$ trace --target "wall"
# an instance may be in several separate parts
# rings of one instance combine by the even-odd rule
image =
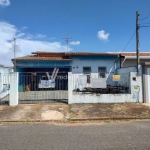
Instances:
[[[136,85],[140,87],[139,97],[139,101],[142,102],[143,102],[143,93],[142,88],[143,90],[142,81],[142,65],[139,65],[139,73],[137,73],[137,68],[136,66],[123,68],[117,69],[117,73],[121,75],[121,74],[124,75],[122,74],[127,75],[129,75],[130,81],[128,82],[127,80],[127,85],[129,88],[130,94],[131,92],[133,97],[134,90],[134,86],[136,86]],[[119,83],[123,82],[125,81],[122,81]]]
[[[78,103],[116,103],[133,102],[142,102],[143,99],[142,94],[142,79],[140,75],[137,76],[137,74],[135,72],[131,73],[130,78],[131,93],[127,94],[85,94],[73,92],[74,84],[73,81],[74,83],[73,77],[71,72],[69,72],[68,75],[68,102],[69,104]],[[135,85],[140,87],[140,92],[136,95],[134,88]],[[136,77],[136,81],[131,80],[133,79],[131,78]]]
[[[119,74],[120,73],[125,73],[136,72],[137,71],[136,66],[131,66],[133,67],[129,67],[121,68],[117,69],[117,73]],[[141,69],[141,66],[140,67]]]
[[[149,82],[148,77],[149,76],[148,73],[147,69],[150,68],[150,63],[148,64],[143,64],[143,68],[142,66],[143,70],[142,68],[143,78],[143,97],[144,101],[143,99],[144,103],[149,103],[149,98],[148,85]]]
[[[16,72],[14,72],[10,74],[10,89],[9,104],[10,106],[14,106],[18,105],[18,73]]]
[[[125,59],[121,58],[121,64],[123,62],[122,68],[123,67],[136,66],[137,62],[136,63],[136,59],[126,59],[124,63],[123,60]],[[140,57],[140,63],[146,62],[150,62],[150,59],[141,59]]]
[[[5,90],[6,87],[7,89],[10,83],[10,73],[13,72],[13,69],[9,67],[6,67],[0,66],[0,93],[4,91],[2,90]]]
[[[65,67],[72,68],[68,71],[72,71],[74,73],[82,73],[83,71],[83,67],[89,66],[90,68],[91,66],[91,70],[93,73],[97,73],[98,71],[98,67],[105,67],[107,68],[107,72],[113,72],[115,71],[115,67],[118,68],[120,67],[120,63],[118,58],[119,57],[111,55],[113,56],[72,56],[72,60],[68,61],[64,60],[66,61],[17,61],[17,71],[23,72],[27,71],[26,68],[30,68],[32,69],[33,67],[39,69],[42,67],[46,68],[55,67]],[[22,69],[23,68],[25,69]]]
[[[91,72],[96,73],[98,72],[98,67],[106,67],[108,73],[109,72],[114,72],[115,70],[115,62],[116,64],[116,68],[118,68],[120,64],[117,60],[117,56],[72,56],[72,73],[83,73],[83,67],[91,67]]]
[[[71,60],[69,61],[70,60],[66,61],[67,60],[63,61],[31,61],[27,60],[29,61],[17,61],[16,65],[17,63],[17,67],[42,67],[40,66],[45,67],[49,67],[52,66],[50,67],[64,66],[70,66],[71,62]]]
[[[13,70],[11,67],[6,67],[0,66],[0,73],[3,74],[7,74],[14,71]]]

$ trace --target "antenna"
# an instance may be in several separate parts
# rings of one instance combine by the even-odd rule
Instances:
[[[16,72],[16,37],[14,37],[14,72]]]
[[[66,41],[67,48],[67,52],[68,52],[69,46],[69,42],[71,39],[72,38],[68,37],[68,30],[66,33],[66,38],[62,38]]]

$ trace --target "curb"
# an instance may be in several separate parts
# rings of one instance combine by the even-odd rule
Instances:
[[[71,118],[70,120],[71,122],[84,121],[97,121],[110,120],[136,120],[134,119],[139,120],[143,120],[150,119],[150,117],[140,117],[142,118],[138,117],[102,117],[98,118]]]
[[[54,122],[61,123],[65,123],[69,121],[64,120],[66,121],[62,120],[0,120],[0,123],[33,123],[31,122],[36,123],[49,122]]]
[[[101,117],[99,118],[72,118],[68,120],[0,120],[0,123],[42,123],[46,122],[57,123],[66,123],[71,122],[69,123],[73,122],[77,122],[92,121],[98,121],[113,120],[111,121],[116,120],[144,120],[148,119],[149,121],[150,117],[140,117],[142,118],[138,117]]]

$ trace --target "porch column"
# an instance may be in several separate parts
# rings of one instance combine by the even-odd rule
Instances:
[[[73,92],[72,88],[73,90],[72,83],[72,72],[68,72],[68,104],[71,104],[72,102],[72,90]]]
[[[18,104],[18,72],[14,72],[10,74],[10,90],[9,105],[12,106],[17,106]]]

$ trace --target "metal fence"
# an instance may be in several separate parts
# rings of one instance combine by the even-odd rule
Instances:
[[[49,74],[53,74],[50,72],[46,73],[20,73],[19,76],[19,103],[36,103],[55,102],[63,102],[67,103],[68,99],[68,74],[66,73],[58,73],[55,79],[50,76]]]
[[[130,73],[122,73],[118,75],[119,79],[118,80],[114,80],[114,75],[117,75],[114,73],[106,73],[104,78],[99,77],[99,74],[97,73],[85,74],[82,73],[78,74],[73,74],[72,77],[73,83],[73,87],[74,91],[87,92],[94,92],[103,94],[114,93],[130,93]],[[102,88],[92,88],[92,80],[94,79],[104,79],[103,82],[106,82],[106,87]],[[82,76],[86,76],[85,81],[81,81]],[[96,84],[105,84],[101,82],[99,83]]]
[[[9,100],[10,88],[10,74],[0,74],[0,104],[9,104]]]

